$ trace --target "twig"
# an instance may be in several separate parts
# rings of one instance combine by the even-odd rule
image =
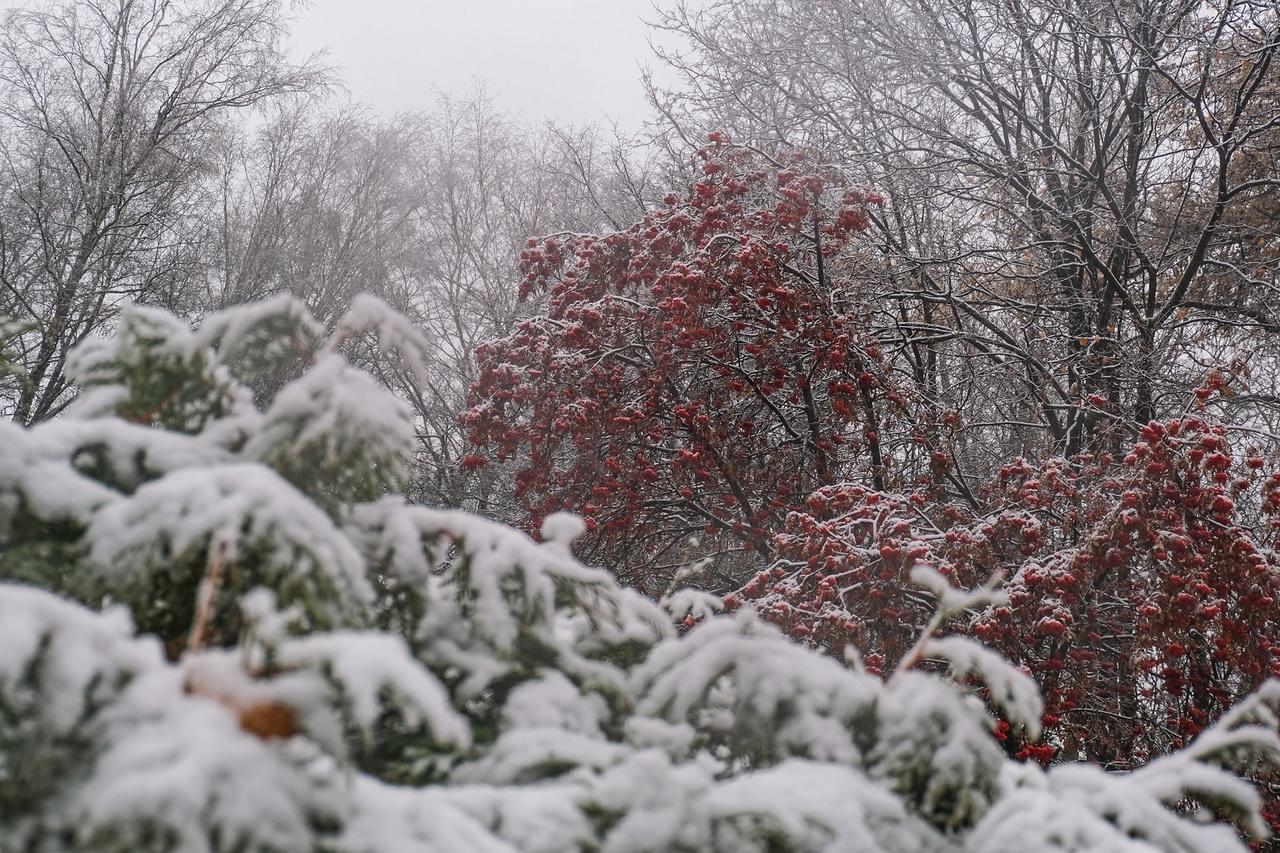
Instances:
[[[198,588],[194,618],[187,644],[187,652],[199,652],[205,643],[214,602],[223,580],[225,572],[226,556],[228,548],[227,541],[223,539],[218,541],[212,550],[207,568]]]

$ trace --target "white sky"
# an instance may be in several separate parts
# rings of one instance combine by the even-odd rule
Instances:
[[[617,119],[624,129],[636,130],[649,114],[640,79],[642,65],[653,65],[647,39],[650,33],[641,18],[654,18],[652,0],[315,0],[295,12],[294,43],[300,52],[329,48],[328,62],[336,67],[352,98],[384,112],[430,106],[437,91],[462,93],[481,79],[499,106],[534,121],[549,119],[578,123]]]

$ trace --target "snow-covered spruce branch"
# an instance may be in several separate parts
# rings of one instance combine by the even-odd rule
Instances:
[[[540,540],[466,513],[412,505],[395,491],[412,449],[397,398],[350,362],[299,304],[280,300],[219,315],[195,333],[170,316],[140,311],[124,319],[115,337],[79,353],[82,399],[63,420],[29,429],[5,427],[0,445],[0,851],[212,851],[380,853],[387,851],[851,851],[1009,853],[1028,851],[1245,851],[1238,829],[1187,808],[1197,802],[1259,833],[1258,795],[1236,772],[1278,758],[1273,683],[1179,752],[1128,775],[1075,764],[1046,771],[1009,760],[993,736],[993,718],[974,694],[941,675],[910,668],[885,681],[798,644],[748,610],[722,615],[705,597],[681,591],[663,609],[571,555],[585,523],[563,513],[547,517]],[[1040,705],[1032,683],[995,654],[970,640],[925,636],[919,655],[947,661],[958,679],[977,674],[1000,712],[1034,730]],[[371,318],[367,301],[347,329],[376,330],[361,353],[411,358],[415,343],[395,321]],[[992,601],[993,589],[961,594],[938,575],[918,575],[946,613]]]

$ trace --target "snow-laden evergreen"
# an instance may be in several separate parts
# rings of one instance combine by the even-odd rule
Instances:
[[[1263,832],[1255,789],[1240,776],[1280,757],[1276,728],[1280,688],[1273,683],[1181,751],[1126,775],[1078,764],[1044,770],[1009,760],[994,735],[995,713],[1034,732],[1042,710],[1034,687],[1022,674],[970,639],[924,637],[908,666],[885,681],[793,643],[748,611],[719,615],[705,596],[685,591],[658,606],[572,558],[571,543],[584,527],[571,515],[548,517],[540,542],[469,514],[410,505],[398,493],[413,456],[413,423],[384,379],[413,378],[423,343],[409,326],[368,298],[327,331],[297,302],[280,299],[214,316],[194,331],[170,315],[136,309],[112,338],[83,346],[73,364],[82,395],[65,418],[30,429],[0,428],[0,851],[187,851],[395,853],[402,851],[888,851],[896,853],[1083,851],[1215,853],[1248,849],[1238,830]],[[969,596],[924,569],[916,577],[945,613],[990,601],[991,589]]]

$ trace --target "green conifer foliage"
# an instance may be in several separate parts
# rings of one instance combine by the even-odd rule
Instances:
[[[112,337],[83,346],[72,365],[81,396],[62,418],[28,429],[0,426],[0,853],[213,851],[217,853],[386,853],[390,851],[889,851],[895,853],[1247,850],[1239,830],[1262,833],[1256,791],[1237,774],[1280,756],[1275,729],[1280,687],[1272,683],[1180,752],[1123,776],[1081,764],[1046,770],[1007,759],[994,734],[998,719],[1034,730],[1042,711],[1033,685],[990,651],[965,638],[922,638],[916,667],[883,680],[794,644],[748,610],[724,616],[687,590],[658,606],[571,555],[584,523],[563,513],[548,516],[539,541],[467,513],[410,505],[400,493],[414,453],[415,425],[385,379],[420,377],[424,341],[383,305],[365,297],[330,331],[287,298],[216,314],[195,329],[166,314],[135,308]],[[948,611],[988,605],[999,594],[987,588],[966,596],[922,569],[922,585]]]

